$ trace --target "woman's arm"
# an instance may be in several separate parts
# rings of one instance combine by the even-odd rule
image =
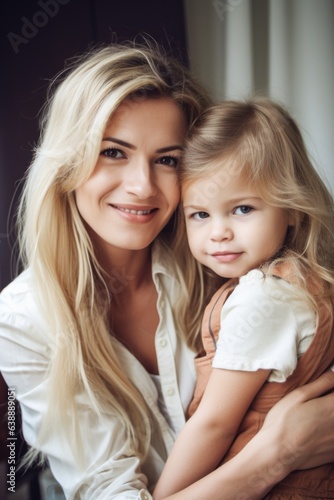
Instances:
[[[109,415],[103,418],[97,416],[90,406],[85,394],[78,394],[77,405],[78,419],[83,436],[81,456],[84,466],[80,467],[66,437],[57,426],[50,427],[40,448],[46,456],[55,477],[62,487],[67,498],[94,499],[102,498],[135,500],[151,498],[148,488],[148,480],[142,469],[140,458],[130,453],[127,445],[124,425],[120,417]],[[35,445],[42,417],[46,413],[49,389],[48,384],[48,368],[50,361],[50,346],[47,342],[47,329],[43,325],[32,300],[29,299],[29,289],[25,290],[24,283],[21,284],[22,294],[0,294],[0,369],[8,385],[20,403],[22,411],[23,433],[28,444]],[[156,452],[147,462],[146,469],[153,476],[150,482],[154,483],[163,465],[163,461]]]
[[[322,395],[334,390],[334,365],[331,370],[326,372],[317,380],[295,390],[275,405],[268,414],[261,432],[273,435],[274,441],[281,441],[287,449],[291,449],[291,458],[290,471],[300,469],[306,469],[319,466],[334,461],[334,391],[322,397]]]
[[[183,489],[213,471],[221,461],[234,439],[241,421],[254,397],[269,375],[270,370],[260,370],[252,372],[226,370],[222,369],[213,369],[203,397],[197,410],[187,423],[178,437],[154,492],[154,498],[158,500]]]
[[[166,498],[165,500],[202,500],[207,497],[213,500],[259,500],[276,484],[294,470],[319,466],[326,463],[334,461],[334,393],[321,397],[324,393],[334,389],[334,372],[327,372],[316,381],[295,390],[276,404],[268,414],[263,427],[239,454],[209,475],[180,492]]]

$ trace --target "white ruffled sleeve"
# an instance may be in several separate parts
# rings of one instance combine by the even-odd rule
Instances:
[[[217,349],[213,362],[213,367],[235,370],[254,371],[261,369],[271,369],[270,381],[283,382],[295,369],[298,357],[306,350],[314,335],[316,326],[316,315],[299,290],[293,285],[281,279],[270,276],[265,277],[261,271],[253,270],[241,278],[239,283],[222,308],[221,317],[221,327],[217,344]]]

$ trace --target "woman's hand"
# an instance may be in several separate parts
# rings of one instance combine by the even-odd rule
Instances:
[[[334,461],[334,391],[322,397],[322,395],[334,389],[334,371],[328,371],[317,380],[293,391],[275,405],[268,414],[261,432],[275,432],[279,434],[278,438],[281,445],[281,459],[286,465],[290,465],[291,470],[312,468]]]
[[[206,497],[215,500],[258,500],[264,497],[275,485],[286,477],[293,470],[310,468],[334,461],[334,392],[324,396],[329,391],[334,390],[334,371],[328,371],[317,380],[301,388],[296,389],[276,404],[268,414],[262,428],[237,455],[210,474],[180,492],[170,496],[167,500],[201,500]]]

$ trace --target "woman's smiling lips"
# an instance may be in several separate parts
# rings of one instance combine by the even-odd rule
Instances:
[[[116,210],[122,217],[130,221],[141,222],[149,222],[154,216],[158,209],[157,207],[147,206],[120,205],[113,204],[109,204],[109,206]]]

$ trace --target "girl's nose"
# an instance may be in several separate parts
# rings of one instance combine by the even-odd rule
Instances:
[[[227,221],[217,221],[214,225],[211,232],[210,237],[212,241],[216,241],[231,240],[233,237],[233,232],[231,227],[228,223]]]

